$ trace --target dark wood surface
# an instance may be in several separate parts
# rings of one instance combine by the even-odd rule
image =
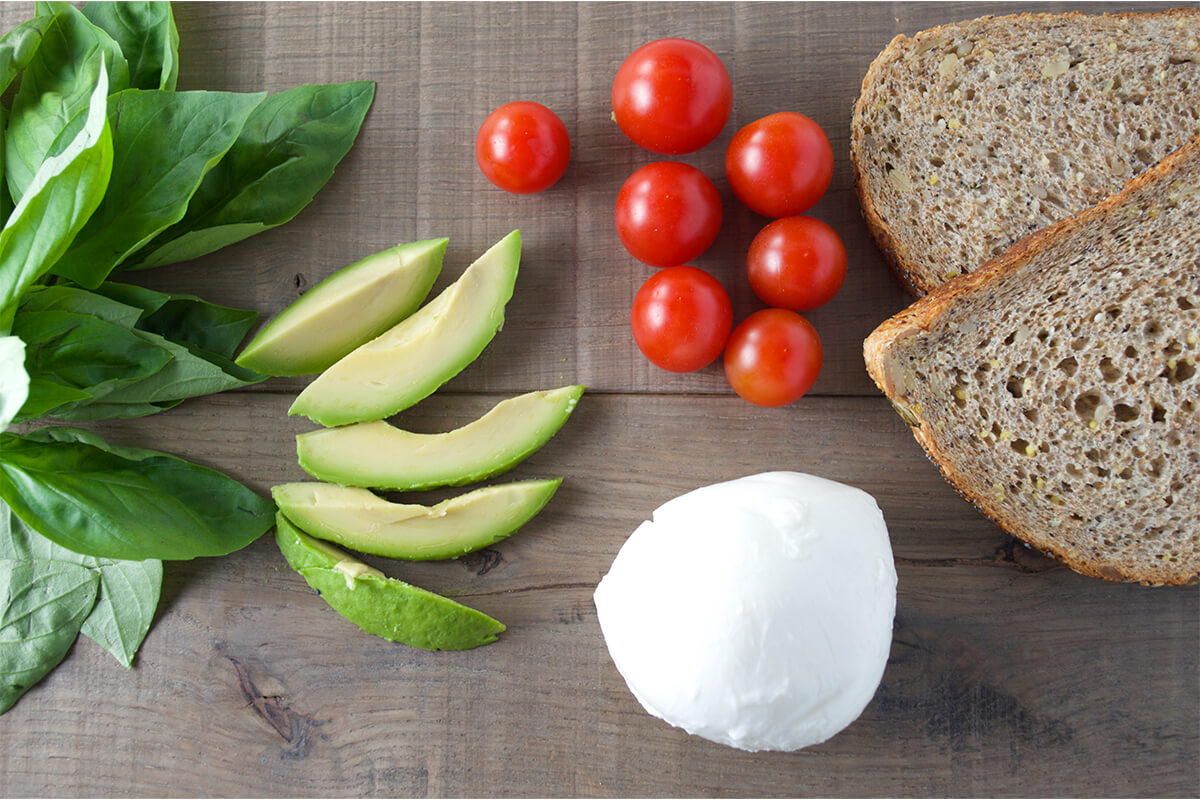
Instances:
[[[306,4],[180,4],[181,89],[276,90],[299,84],[373,78],[379,90],[357,145],[316,200],[294,222],[202,260],[138,275],[142,283],[274,313],[332,270],[398,241],[445,235],[451,240],[439,289],[498,237],[519,226],[526,244],[518,286],[503,330],[477,363],[401,418],[406,427],[432,431],[461,425],[509,394],[581,381],[590,389],[564,431],[512,475],[567,478],[553,504],[514,538],[457,562],[410,564],[373,560],[389,574],[465,600],[509,625],[498,644],[463,653],[429,653],[369,637],[333,613],[286,565],[269,537],[230,557],[168,564],[160,613],[131,672],[82,638],[59,668],[0,719],[0,795],[408,796],[1195,795],[1200,792],[1200,594],[1196,587],[1153,590],[1086,579],[1024,549],[976,513],[945,484],[865,374],[859,348],[868,331],[908,302],[866,235],[853,195],[847,145],[850,109],[867,65],[895,34],[998,10],[1060,10],[1067,5],[917,4]],[[697,486],[770,469],[804,470],[859,486],[877,497],[889,525],[900,579],[895,641],[881,687],[862,717],[830,742],[795,754],[747,754],[691,737],[643,713],[608,658],[590,595],[629,532],[661,502]],[[609,86],[619,62],[640,43],[664,36],[697,38],[723,57],[736,87],[733,118],[715,144],[682,159],[713,176],[725,201],[726,219],[716,246],[697,262],[729,287],[739,319],[759,307],[741,273],[745,248],[764,221],[737,205],[722,175],[723,148],[738,127],[775,110],[801,110],[827,129],[838,161],[831,191],[812,212],[835,226],[847,243],[851,268],[844,290],[811,318],[825,342],[826,368],[810,396],[783,410],[756,409],[732,395],[718,366],[684,377],[653,369],[637,352],[627,325],[632,295],[650,272],[622,251],[613,229],[612,204],[625,176],[656,158],[630,144],[609,120]],[[312,426],[285,413],[302,380],[273,380],[252,390],[197,400],[154,418],[96,426],[115,442],[168,450],[226,471],[260,490],[305,476],[295,463],[293,435]],[[514,99],[537,99],[559,112],[572,135],[572,164],[561,183],[539,196],[510,196],[488,185],[473,163],[474,133],[490,109]],[[30,14],[24,3],[0,6],[5,31]]]

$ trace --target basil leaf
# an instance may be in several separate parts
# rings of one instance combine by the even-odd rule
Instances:
[[[76,637],[85,619],[94,607],[99,586],[99,577],[86,567],[57,561],[35,559],[26,562],[0,561],[0,714],[7,710],[30,688],[62,661]]]
[[[179,36],[169,2],[104,2],[92,0],[82,8],[83,15],[94,24],[108,33],[119,45],[129,65],[131,88],[175,90],[179,69],[178,54]]]
[[[110,175],[112,160],[112,142],[106,119],[107,80],[102,60],[90,62],[96,79],[82,127],[62,152],[43,161],[0,234],[0,333],[10,330],[16,299],[58,259],[101,201]]]
[[[14,206],[6,182],[0,180],[0,221],[6,221],[10,216]],[[8,111],[0,104],[0,176],[4,170],[4,147],[5,135],[4,131],[7,126]]]
[[[193,295],[163,293],[135,286],[106,281],[96,291],[111,299],[143,310],[143,316],[138,325],[139,329],[158,334],[173,341],[228,358],[232,357],[258,317],[257,311],[213,304]]]
[[[334,168],[351,148],[374,97],[374,83],[368,81],[297,87],[268,97],[253,111],[234,146],[204,178],[182,219],[157,236],[147,247],[121,266],[127,269],[147,268],[196,258],[290,220],[305,207],[334,173]]]
[[[27,561],[38,559],[68,563],[88,568],[99,577],[99,592],[95,605],[83,623],[81,632],[106,649],[127,668],[132,667],[132,659],[149,629],[159,600],[163,571],[161,561],[121,561],[82,555],[61,547],[30,529],[5,504],[0,503],[0,560]]]
[[[20,71],[24,69],[32,59],[40,46],[46,30],[52,22],[53,16],[38,16],[19,25],[0,38],[0,93],[6,91]],[[0,220],[7,220],[13,208],[13,202],[5,181],[0,181]],[[4,175],[4,142],[7,138],[2,134],[8,123],[8,110],[0,105],[0,175]]]
[[[34,286],[21,298],[17,315],[32,311],[63,311],[90,315],[125,328],[133,328],[142,315],[142,310],[134,305],[124,303],[106,295],[63,284],[51,286]]]
[[[118,45],[104,32],[90,23],[80,12],[68,3],[54,4],[55,16],[43,35],[43,39],[23,73],[20,88],[14,98],[6,138],[6,178],[12,198],[17,202],[27,192],[44,161],[50,156],[56,141],[76,116],[88,108],[96,81],[94,62],[106,64],[106,95],[128,88],[129,76],[128,67]]]
[[[35,287],[21,300],[13,331],[28,344],[25,365],[31,377],[31,392],[19,416],[20,422],[45,416],[66,420],[87,420],[142,417],[172,407],[185,399],[260,382],[268,377],[237,365],[230,358],[258,316],[254,311],[214,305],[192,295],[168,294],[132,286],[105,282],[95,293],[70,285]]]
[[[104,200],[52,271],[94,289],[119,263],[183,216],[204,175],[223,157],[233,144],[252,110],[261,102],[266,93],[144,91],[131,88],[111,96],[108,101],[109,124],[112,130],[114,151],[112,173]]]
[[[148,378],[163,370],[173,360],[173,352],[159,343],[147,340],[142,333],[91,315],[56,310],[38,311],[22,311],[14,319],[13,332],[26,343],[25,368],[30,377],[30,394],[19,415],[22,420],[35,418],[62,404],[63,397],[71,395],[71,390],[84,393],[83,397],[69,398],[73,401],[102,396],[121,386]]]
[[[95,399],[88,398],[80,402],[65,404],[52,410],[47,416],[64,421],[89,421],[119,419],[134,419],[163,412],[181,404],[182,400],[170,401],[159,403],[108,403],[105,398]]]
[[[157,403],[173,401],[219,392],[260,382],[269,377],[239,366],[228,359],[174,342],[158,335],[139,330],[134,332],[152,344],[169,352],[174,357],[162,369],[136,382],[109,393],[103,398],[106,403]]]
[[[227,554],[248,545],[272,526],[273,504],[223,474],[157,451],[110,446],[95,434],[70,428],[46,428],[29,435],[0,434],[0,496],[22,520],[42,535],[71,550],[99,557],[133,560],[155,559],[178,560]]]
[[[41,44],[44,35],[52,21],[54,15],[44,15],[28,20],[19,25],[0,38],[0,92],[7,90],[19,72],[25,68],[33,58]]]
[[[157,560],[132,561],[127,560],[97,559],[100,582],[100,591],[95,607],[83,624],[81,632],[108,651],[127,668],[132,668],[133,659],[150,628],[160,598],[163,573],[162,562]]]

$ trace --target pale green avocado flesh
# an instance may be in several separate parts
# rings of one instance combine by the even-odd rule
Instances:
[[[481,488],[449,499],[432,506],[392,503],[367,490],[326,483],[289,483],[272,487],[272,495],[281,512],[303,532],[361,552],[407,560],[452,559],[485,547],[509,536],[540,512],[560,485],[561,479],[523,481]]]
[[[512,295],[520,260],[521,236],[515,230],[478,258],[459,278],[432,301],[386,332],[354,350],[327,369],[301,392],[289,410],[289,415],[302,415],[325,427],[383,419],[419,402],[477,358],[503,323],[505,307]]]
[[[506,626],[478,611],[436,594],[388,577],[327,543],[311,537],[296,528],[281,514],[276,515],[276,541],[286,560],[335,611],[364,630],[385,639],[429,650],[463,650],[494,642]]]
[[[577,404],[585,387],[574,385],[547,391],[530,392],[501,402],[479,419],[453,431],[436,434],[412,433],[378,420],[297,435],[297,451],[301,468],[320,480],[349,486],[410,490],[472,483],[507,471],[544,445],[563,425]]]
[[[321,372],[355,349],[391,328],[418,309],[439,275],[448,239],[442,238],[398,245],[367,257],[334,273],[307,292],[261,329],[237,358],[236,364],[267,374],[278,376],[312,375]]]

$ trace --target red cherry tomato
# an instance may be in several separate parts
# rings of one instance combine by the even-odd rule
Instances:
[[[635,50],[618,69],[612,88],[612,106],[615,120],[622,131],[636,144],[655,153],[676,155],[696,151],[716,138],[728,119],[732,106],[732,87],[729,75],[720,59],[704,45],[685,39],[670,38],[653,41]]]
[[[649,278],[635,295],[632,313],[632,328],[636,343],[647,359],[660,368],[679,373],[695,371],[708,365],[720,355],[729,337],[732,326],[732,304],[722,284],[706,272],[691,266],[675,266],[663,269]]]
[[[723,213],[719,194],[714,184],[697,168],[678,162],[655,162],[639,169],[625,182],[618,195],[615,214],[617,230],[622,244],[638,260],[655,267],[677,266],[691,261],[708,249],[719,233]]]
[[[834,297],[843,283],[847,267],[846,251],[837,233],[823,221],[807,216],[794,216],[775,220],[763,228],[751,242],[747,259],[747,271],[751,287],[759,298],[770,306],[798,311],[814,309],[824,304]]]
[[[560,179],[567,167],[570,155],[570,139],[565,125],[553,111],[538,103],[530,101],[519,101],[503,105],[491,113],[480,128],[476,140],[476,158],[480,168],[489,181],[508,192],[525,194],[539,192],[548,188]]]
[[[758,311],[742,322],[731,335],[724,354],[725,373],[731,386],[742,398],[757,406],[776,407],[791,403],[803,396],[817,379],[822,363],[822,348],[818,335],[810,323],[797,313],[783,309],[771,308]]]
[[[761,118],[738,131],[731,140],[726,152],[725,165],[728,181],[735,195],[751,210],[762,215],[775,218],[801,214],[813,206],[827,190],[831,180],[833,168],[833,152],[827,136],[817,123],[800,113],[781,112]]]

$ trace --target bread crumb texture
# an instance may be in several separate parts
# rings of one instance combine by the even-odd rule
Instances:
[[[1002,252],[1024,236],[1097,203],[1200,131],[1200,10],[1184,9],[1166,12],[1116,15],[1028,14],[982,18],[896,38],[870,67],[852,116],[851,147],[859,192],[872,232],[912,290],[920,294]]]
[[[1152,584],[1192,583],[1200,573],[1200,185],[1200,137],[1111,200],[1022,244],[973,275],[947,284],[872,334],[866,345],[870,369],[949,480],[1007,530],[1087,575]]]

